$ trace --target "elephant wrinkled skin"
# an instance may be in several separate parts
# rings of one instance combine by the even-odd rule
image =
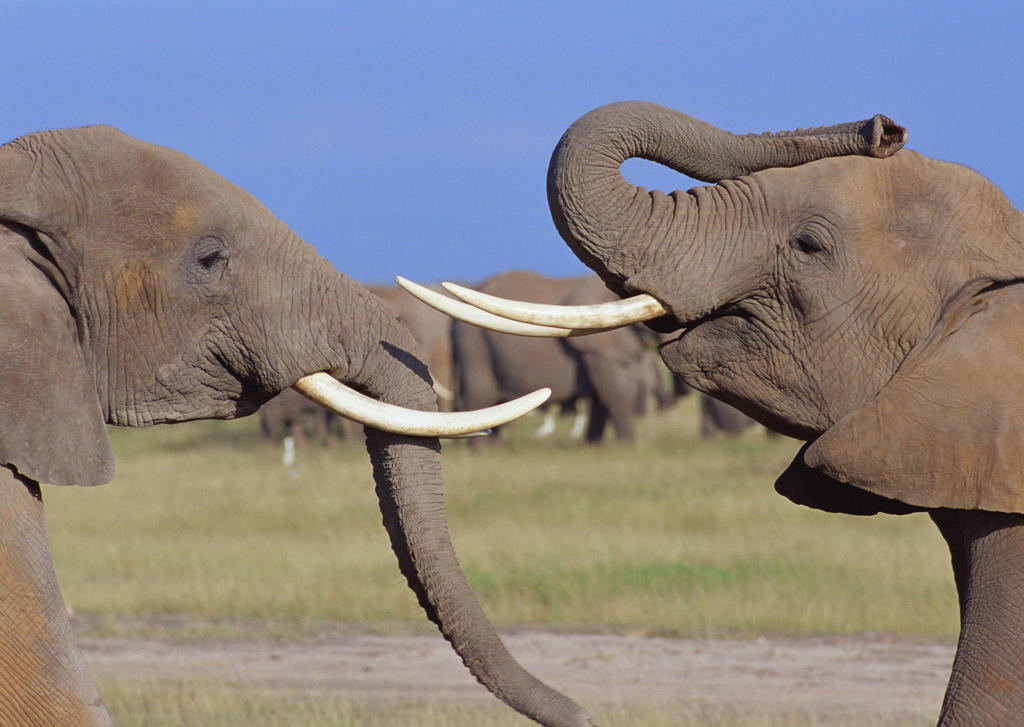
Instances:
[[[438,405],[442,410],[453,409],[453,357],[451,335],[452,321],[447,315],[421,304],[397,286],[367,284],[366,288],[386,303],[395,313],[400,321],[406,325],[418,343],[438,396]],[[431,286],[434,290],[439,290],[439,286]]]
[[[659,349],[668,366],[691,386],[726,401],[769,427],[807,442],[775,487],[797,503],[836,512],[863,514],[928,511],[949,545],[961,608],[961,637],[939,724],[978,727],[1024,723],[1024,416],[1024,324],[1024,217],[991,183],[967,168],[903,150],[905,131],[884,117],[833,127],[760,135],[733,135],[669,109],[638,101],[599,107],[570,126],[552,156],[548,178],[549,201],[557,229],[576,254],[620,295],[649,294],[670,312],[648,324],[673,336]],[[620,174],[620,164],[641,156],[713,185],[667,195],[630,185]]]
[[[52,567],[38,483],[96,485],[110,480],[114,464],[105,424],[137,426],[204,418],[230,418],[250,414],[276,393],[323,371],[369,397],[423,412],[436,410],[436,398],[413,337],[381,301],[335,269],[249,195],[180,153],[138,141],[106,126],[35,133],[0,146],[0,402],[3,412],[0,439],[0,722],[17,726],[110,725],[109,717],[75,645]],[[366,427],[366,439],[384,523],[401,570],[420,603],[479,681],[515,708],[547,724],[592,725],[585,711],[523,670],[505,650],[462,575],[448,536],[443,503],[439,444],[435,437],[398,435]]]

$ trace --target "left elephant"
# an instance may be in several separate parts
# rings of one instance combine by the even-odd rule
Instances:
[[[282,389],[295,385],[310,393],[334,387],[366,409],[367,443],[384,523],[401,570],[425,610],[479,681],[517,710],[547,725],[588,725],[593,721],[580,706],[536,681],[509,656],[462,575],[448,535],[443,504],[438,427],[431,417],[459,418],[466,414],[431,415],[437,401],[411,335],[380,300],[332,267],[252,197],[181,153],[133,139],[108,126],[34,133],[0,146],[0,297],[3,320],[0,341],[0,514],[0,712],[6,725],[110,725],[110,719],[73,640],[49,554],[39,483],[97,485],[111,479],[115,464],[104,424],[139,426],[204,418],[231,418],[249,414]],[[415,436],[392,433],[393,404],[413,409]]]

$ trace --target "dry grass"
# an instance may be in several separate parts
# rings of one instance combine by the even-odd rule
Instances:
[[[553,440],[538,442],[529,435],[535,423],[520,424],[499,446],[472,453],[464,443],[445,444],[446,497],[456,551],[487,612],[497,624],[692,636],[793,635],[874,631],[927,637],[956,635],[957,613],[947,551],[926,516],[860,518],[825,514],[794,506],[773,492],[772,483],[795,453],[797,443],[751,431],[738,440],[701,441],[696,434],[695,402],[689,400],[672,411],[643,421],[638,445],[589,448],[570,441],[562,428]],[[300,449],[298,469],[291,475],[282,468],[279,447],[258,442],[255,419],[111,432],[119,466],[115,482],[97,489],[46,487],[44,494],[58,575],[81,634],[156,635],[174,639],[299,636],[352,627],[387,632],[432,631],[399,574],[377,511],[367,456],[361,446]],[[411,700],[382,706],[326,694],[282,694],[191,684],[144,684],[114,681],[100,684],[117,723],[125,725],[352,725],[529,725],[511,710]],[[846,715],[739,714],[710,706],[604,705],[589,705],[604,725],[827,725],[853,723]],[[923,724],[859,714],[855,723],[885,726]]]
[[[534,723],[508,709],[497,709],[492,705],[465,705],[412,697],[386,704],[339,698],[326,694],[269,693],[210,687],[192,683],[141,685],[115,684],[103,685],[107,703],[118,724],[152,727],[236,727],[279,727],[283,725],[327,727],[526,727]],[[856,724],[862,727],[925,727],[931,720],[879,715],[859,711],[855,714],[828,712],[754,712],[701,704],[685,706],[675,704],[599,705],[592,712],[600,724],[624,727],[809,727],[837,727]]]
[[[445,445],[445,477],[452,535],[466,572],[492,618],[499,623],[702,636],[877,631],[928,636],[956,634],[956,608],[945,546],[925,516],[860,518],[832,515],[797,507],[775,494],[771,485],[796,450],[795,442],[750,431],[740,439],[703,442],[696,436],[694,403],[687,402],[671,412],[644,421],[637,446],[583,447],[563,436],[537,443],[525,423],[499,446],[478,454],[461,443]],[[196,633],[223,636],[255,627],[284,633],[307,633],[340,623],[388,630],[427,629],[426,622],[397,571],[373,496],[368,459],[361,446],[302,449],[294,477],[282,469],[279,447],[258,443],[252,419],[112,432],[119,465],[116,481],[100,488],[46,488],[45,496],[55,557],[65,597],[93,633],[127,633],[158,621],[192,625]]]

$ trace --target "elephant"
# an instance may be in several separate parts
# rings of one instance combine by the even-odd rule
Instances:
[[[260,433],[266,441],[276,441],[283,437],[290,437],[294,443],[304,443],[307,437],[307,430],[311,428],[314,441],[323,446],[329,444],[337,415],[293,389],[285,389],[259,409]]]
[[[436,414],[436,396],[412,335],[381,300],[341,273],[247,193],[180,152],[134,139],[107,125],[31,133],[0,146],[0,310],[4,311],[0,344],[0,513],[0,713],[5,723],[22,726],[112,724],[73,637],[48,548],[41,485],[101,485],[113,477],[114,459],[105,425],[142,426],[199,419],[229,419],[251,414],[279,391],[293,387],[363,421],[383,522],[402,573],[421,605],[476,678],[504,701],[544,724],[593,725],[590,715],[573,701],[535,679],[508,654],[461,573],[445,522],[438,436],[471,432],[506,421],[522,412]]]
[[[625,327],[601,338],[520,338],[488,330],[456,320],[452,327],[455,408],[477,408],[497,402],[515,392],[523,393],[535,389],[534,383],[540,381],[553,392],[547,405],[559,405],[570,411],[579,399],[587,403],[589,415],[584,439],[591,444],[601,441],[610,418],[620,441],[629,442],[635,438],[634,417],[648,395],[659,393],[653,373],[659,364],[653,352],[650,334],[640,327]],[[546,302],[567,304],[609,294],[600,280],[592,275],[555,278],[524,270],[513,270],[494,275],[480,284],[479,289],[494,295],[516,295]]]
[[[1024,350],[1024,216],[993,184],[971,169],[904,149],[907,130],[880,114],[866,121],[780,133],[735,135],[661,105],[629,100],[600,107],[573,123],[558,142],[549,164],[547,192],[554,225],[571,250],[621,298],[610,320],[608,308],[558,311],[461,295],[492,313],[567,332],[641,320],[670,337],[658,350],[670,369],[692,387],[734,406],[773,430],[804,442],[774,486],[779,493],[799,504],[826,511],[861,515],[927,512],[948,545],[961,616],[960,635],[938,724],[979,727],[1024,723],[1024,438],[1022,357]],[[631,184],[620,173],[620,164],[634,156],[656,162],[707,184],[668,195]]]
[[[710,439],[720,435],[736,437],[757,424],[754,420],[727,403],[701,393],[699,397],[699,430],[701,438]],[[671,375],[672,389],[662,389],[655,395],[659,408],[665,408],[676,400],[691,393],[691,389],[679,376]],[[668,334],[659,334],[656,339],[660,343],[668,341]]]
[[[733,437],[737,436],[751,427],[756,425],[756,421],[734,407],[720,400],[704,394],[700,394],[700,433],[702,438],[708,439],[720,434]]]
[[[443,411],[452,411],[453,396],[451,392],[452,359],[451,348],[451,319],[429,307],[423,306],[395,286],[364,284],[365,288],[385,302],[395,313],[400,321],[408,327],[418,345],[438,397],[438,408]],[[265,404],[260,410],[261,437],[268,440],[276,440],[283,436],[290,436],[295,444],[305,441],[307,428],[312,430],[315,441],[325,447],[334,438],[351,441],[361,437],[361,428],[352,421],[336,415],[293,390],[286,389]]]
[[[451,410],[454,404],[453,385],[453,359],[451,335],[452,322],[451,318],[427,306],[423,306],[397,286],[366,284],[366,288],[385,302],[409,329],[418,343],[438,396],[438,405],[441,410]]]

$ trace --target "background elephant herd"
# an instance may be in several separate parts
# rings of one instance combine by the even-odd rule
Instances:
[[[526,338],[488,330],[454,319],[422,303],[397,286],[371,285],[364,286],[391,308],[418,341],[443,410],[460,411],[491,406],[546,386],[553,391],[533,432],[540,438],[552,434],[558,415],[573,416],[570,436],[594,444],[603,441],[610,421],[617,441],[630,442],[636,437],[634,418],[671,406],[680,397],[692,391],[666,368],[656,353],[660,337],[639,323],[596,337],[562,338]],[[295,444],[311,441],[324,446],[335,440],[361,440],[362,427],[321,407],[289,388],[263,406],[260,411],[260,436],[270,441],[289,436]],[[502,297],[573,306],[615,299],[596,275],[555,278],[528,271],[509,271],[495,275],[474,286],[478,290]],[[700,393],[700,432],[703,437],[738,435],[756,422],[729,405]]]

